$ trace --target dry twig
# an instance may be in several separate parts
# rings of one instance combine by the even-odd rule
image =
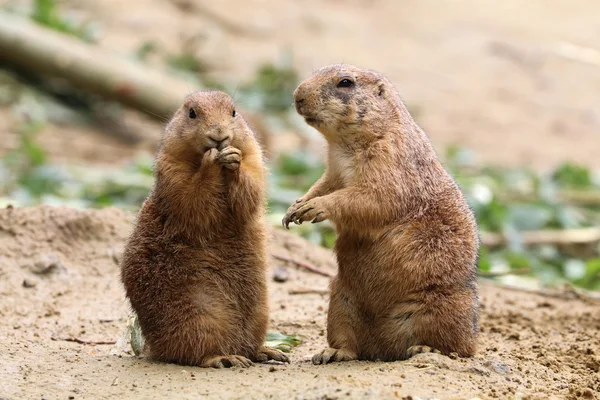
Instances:
[[[554,53],[564,58],[569,60],[592,65],[600,67],[600,51],[593,48],[585,47],[577,45],[568,42],[562,41],[553,49]]]
[[[585,189],[587,190],[573,189],[563,189],[556,193],[558,200],[562,202],[572,204],[584,206],[593,206],[600,205],[600,191]],[[498,199],[503,202],[526,201],[534,201],[539,197],[534,193],[516,193],[513,191],[506,191],[498,194]]]
[[[547,230],[529,231],[519,232],[521,242],[525,245],[542,244],[564,244],[587,243],[600,242],[600,227],[591,227],[587,228],[572,229],[558,230]],[[508,240],[504,235],[496,233],[486,232],[481,232],[481,238],[482,244],[492,247],[496,247],[506,244]]]
[[[278,260],[289,263],[293,264],[296,266],[306,270],[323,276],[330,277],[330,278],[336,276],[333,272],[322,269],[314,265],[287,257],[279,255],[274,254],[273,257]]]
[[[510,271],[500,272],[496,272],[484,271],[478,270],[477,274],[481,277],[488,278],[500,277],[510,275],[525,275],[531,273],[531,270],[528,268],[520,268],[522,269],[508,270]]]
[[[550,298],[569,300],[577,299],[586,302],[596,304],[600,304],[600,295],[570,286],[567,286],[564,290],[550,289],[534,289],[517,286],[496,282],[490,282],[490,285],[513,291],[528,293]]]
[[[90,345],[112,345],[116,344],[116,341],[91,341],[77,338],[73,337],[61,338],[52,336],[50,340],[57,341],[62,341],[73,342],[81,344]]]
[[[305,288],[307,289],[301,288],[297,288],[299,289],[290,289],[287,294],[294,295],[317,294],[324,295],[329,294],[329,290],[323,289],[311,289]]]

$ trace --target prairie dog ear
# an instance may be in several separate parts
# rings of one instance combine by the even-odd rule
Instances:
[[[377,85],[378,89],[378,96],[382,97],[383,96],[384,96],[386,92],[385,91],[385,84],[383,82],[379,82]]]

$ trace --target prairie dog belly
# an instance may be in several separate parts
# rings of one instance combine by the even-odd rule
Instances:
[[[356,165],[356,162],[353,154],[336,146],[331,148],[330,159],[330,165],[336,176],[338,176],[341,181],[343,187],[348,187],[352,181],[354,177]]]

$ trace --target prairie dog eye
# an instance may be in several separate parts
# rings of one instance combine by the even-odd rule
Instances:
[[[192,108],[190,108],[189,111],[189,118],[194,119],[197,117],[195,110]]]
[[[354,83],[351,79],[347,78],[343,78],[342,81],[341,79],[337,85],[338,88],[345,88],[350,87],[354,85]]]
[[[234,108],[232,112],[232,117],[235,117],[236,115],[236,111]]]

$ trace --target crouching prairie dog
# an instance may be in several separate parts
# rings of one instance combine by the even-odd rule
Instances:
[[[317,71],[298,86],[294,94],[295,108],[308,124],[320,131],[328,143],[327,168],[323,175],[304,196],[291,205],[283,220],[283,224],[330,220],[335,226],[337,238],[334,248],[339,266],[338,275],[331,281],[331,295],[327,320],[327,339],[330,347],[312,357],[314,364],[357,359],[366,360],[402,360],[418,353],[431,351],[468,357],[475,353],[478,330],[478,303],[476,269],[479,241],[475,219],[457,184],[442,166],[429,140],[410,115],[392,84],[379,73],[349,65],[331,65]]]
[[[265,205],[265,173],[261,149],[241,115],[236,114],[233,99],[223,92],[202,91],[188,96],[167,125],[155,162],[155,184],[139,213],[136,225],[127,243],[121,268],[121,278],[133,309],[137,314],[141,329],[152,357],[162,361],[207,367],[249,366],[254,362],[273,360],[288,362],[287,356],[278,350],[262,346],[266,337],[268,319],[266,273],[267,264],[266,243],[266,228],[263,216]]]

